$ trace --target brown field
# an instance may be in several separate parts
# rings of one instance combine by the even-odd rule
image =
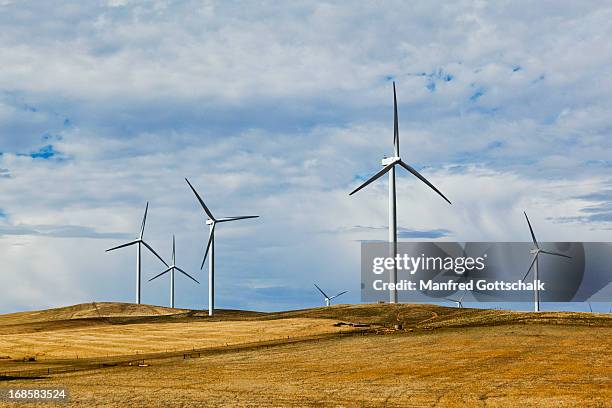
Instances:
[[[44,311],[0,316],[0,387],[37,387],[66,386],[71,394],[68,406],[148,407],[185,406],[492,406],[612,407],[612,316],[587,313],[531,313],[451,308],[429,305],[347,305],[279,313],[224,311],[211,320],[203,312],[111,303],[97,303]],[[370,327],[334,326],[337,322],[367,323]],[[24,363],[24,357],[36,360]]]

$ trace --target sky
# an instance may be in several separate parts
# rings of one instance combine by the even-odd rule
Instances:
[[[47,2],[0,0],[0,260],[0,314],[101,300],[133,302],[135,287],[135,248],[105,254],[105,249],[137,237],[146,201],[150,207],[144,238],[166,259],[170,258],[172,235],[177,234],[177,264],[194,275],[201,285],[177,275],[177,307],[207,308],[207,269],[199,270],[208,231],[205,216],[183,178],[189,177],[215,216],[260,215],[258,219],[219,225],[216,241],[216,306],[267,311],[319,306],[323,303],[313,283],[331,292],[348,291],[341,301],[360,302],[360,242],[387,239],[387,184],[384,178],[349,198],[348,193],[380,168],[381,157],[392,154],[393,122],[392,81],[397,85],[402,159],[420,171],[452,200],[452,207],[408,173],[398,172],[398,223],[402,240],[493,241],[528,241],[530,237],[521,211],[527,210],[540,241],[611,241],[612,221],[612,5],[603,2],[515,1],[282,2],[136,1]],[[167,276],[142,285],[144,303],[168,305],[169,282]],[[165,269],[152,255],[143,255],[144,281]]]

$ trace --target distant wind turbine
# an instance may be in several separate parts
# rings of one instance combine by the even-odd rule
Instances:
[[[522,280],[523,282],[527,277],[533,268],[534,272],[533,276],[534,292],[534,310],[539,313],[540,309],[540,306],[538,284],[538,261],[540,253],[551,255],[568,258],[572,258],[570,256],[563,254],[555,252],[546,251],[540,248],[529,220],[525,211],[524,214],[528,224],[532,238],[534,246],[529,252],[534,255],[532,261],[528,270]]]
[[[456,303],[458,309],[459,308],[463,308],[463,306],[462,301],[466,293],[465,291],[458,299],[448,298],[443,298],[446,300]]]
[[[191,184],[187,178],[184,178],[195,195],[207,216],[209,217],[206,222],[210,229],[209,237],[205,252],[201,266],[201,270],[203,268],[207,257],[210,251],[209,266],[209,309],[208,307],[209,316],[213,316],[214,312],[214,241],[215,227],[217,223],[221,223],[253,218],[257,218],[260,216],[239,216],[220,218],[215,218],[193,186]]]
[[[177,270],[195,282],[199,284],[198,281],[176,265],[176,256],[175,241],[175,237],[173,234],[172,253],[172,263],[167,269],[150,279],[149,278],[149,283],[150,282],[163,275],[170,271],[170,305],[173,309],[175,306],[175,270]]]
[[[382,163],[383,169],[381,170],[349,194],[352,195],[376,180],[388,172],[389,174],[389,242],[393,245],[390,250],[390,254],[395,260],[397,253],[397,226],[396,203],[395,166],[399,165],[408,171],[431,188],[450,204],[452,203],[432,184],[415,169],[400,159],[398,114],[395,82],[393,82],[394,104],[394,137],[393,141],[394,147],[394,156],[383,158]],[[397,281],[397,265],[390,270],[390,283],[395,285]],[[390,303],[397,303],[397,291],[394,287],[390,292]]]
[[[155,251],[152,247],[143,240],[144,231],[145,227],[148,209],[148,202],[147,202],[141,226],[140,233],[138,239],[106,250],[107,252],[133,245],[137,245],[136,272],[136,303],[139,304],[141,303],[141,245],[143,245],[157,257],[164,265],[169,266]]]
[[[323,296],[325,300],[326,305],[328,308],[331,304],[331,300],[340,296],[343,294],[347,293],[349,291],[343,291],[335,295],[330,297],[315,283],[314,285],[319,291]]]

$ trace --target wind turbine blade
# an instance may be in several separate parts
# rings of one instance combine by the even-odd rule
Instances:
[[[396,163],[397,162],[393,162],[386,166],[381,170],[357,188],[350,193],[349,192],[349,196],[352,195],[365,187],[371,183],[379,178],[391,169]]]
[[[397,102],[396,93],[395,82],[393,82],[394,105],[394,152],[396,157],[399,157],[399,132],[398,117]]]
[[[141,240],[143,237],[146,221],[147,216],[148,208],[149,203],[147,201],[143,219],[141,226],[140,234],[139,236]]]
[[[533,241],[533,242],[537,249],[539,246],[538,244],[533,230],[527,215],[525,210],[524,213],[524,214],[528,224]]]
[[[186,181],[193,192],[196,196],[202,207],[211,220],[215,220],[215,219],[210,211],[200,196],[195,189],[191,184],[187,178],[185,178]]]
[[[545,251],[546,250],[542,250],[539,252],[551,255],[559,256],[572,259],[572,257],[561,253]]]
[[[529,274],[533,267],[537,259],[537,255],[538,254],[534,255],[533,259],[527,272],[524,277],[523,277],[521,281],[524,282],[526,278]]]
[[[347,293],[349,291],[344,291],[342,292],[341,292],[331,297],[330,300],[338,297],[342,295],[343,294]]]
[[[173,233],[173,238],[172,255],[172,262],[173,264],[177,263],[175,261],[175,236]]]
[[[466,294],[466,292],[464,292],[460,298],[458,300],[459,302],[463,302],[462,301]]]
[[[165,270],[157,275],[150,279],[149,278],[149,282],[150,282],[159,277],[163,275],[173,269],[171,268],[173,267],[169,267],[169,268]]]
[[[452,204],[449,199],[445,196],[432,184],[424,177],[417,171],[412,167],[407,164],[401,160],[400,159],[399,164],[411,173],[418,178],[436,192],[446,201],[450,204]]]
[[[240,220],[245,219],[256,218],[260,217],[257,215],[253,216],[243,216],[229,217],[225,217],[217,220],[217,222],[226,222]]]
[[[129,242],[106,250],[105,252],[113,251],[114,250],[129,246],[135,244],[139,242],[139,240],[136,240]]]
[[[445,300],[452,302],[459,302],[455,299],[449,298],[442,298]]]
[[[197,283],[200,284],[197,280],[183,270],[177,267],[174,268],[183,274]]]
[[[316,285],[316,282],[314,285],[321,293],[326,299],[330,299],[329,298],[321,288]]]
[[[216,224],[216,223],[212,225],[211,231],[209,237],[209,238],[205,252],[205,254],[201,265],[201,269],[203,269],[205,263],[211,244],[214,237],[214,232]]]
[[[148,244],[144,241],[141,240],[142,244],[154,254],[162,263],[168,267],[170,267],[169,266],[157,252]]]

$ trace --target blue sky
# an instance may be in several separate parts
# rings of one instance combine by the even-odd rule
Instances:
[[[381,156],[392,153],[392,80],[397,81],[402,158],[421,171],[454,202],[451,208],[407,174],[398,178],[399,223],[403,239],[528,241],[529,237],[521,213],[526,208],[541,240],[610,241],[612,223],[612,147],[611,130],[612,8],[599,2],[497,2],[493,5],[475,1],[362,3],[322,2],[261,3],[168,1],[30,2],[0,0],[2,67],[0,79],[0,253],[2,261],[0,312],[104,300],[133,301],[135,252],[104,253],[104,249],[137,235],[146,200],[151,203],[146,237],[165,258],[170,256],[172,233],[177,235],[177,261],[204,283],[206,270],[198,271],[207,230],[203,215],[182,178],[189,177],[216,215],[259,214],[261,219],[219,227],[217,259],[217,298],[219,307],[273,310],[321,305],[312,281],[331,291],[350,290],[344,301],[359,302],[359,242],[386,238],[387,215],[386,184],[383,180],[349,199],[348,192],[379,167]],[[206,283],[198,287],[179,277],[177,305],[197,308],[206,305]],[[143,300],[155,304],[167,304],[167,280],[144,285]],[[144,276],[154,276],[161,268],[152,257],[145,257]]]

